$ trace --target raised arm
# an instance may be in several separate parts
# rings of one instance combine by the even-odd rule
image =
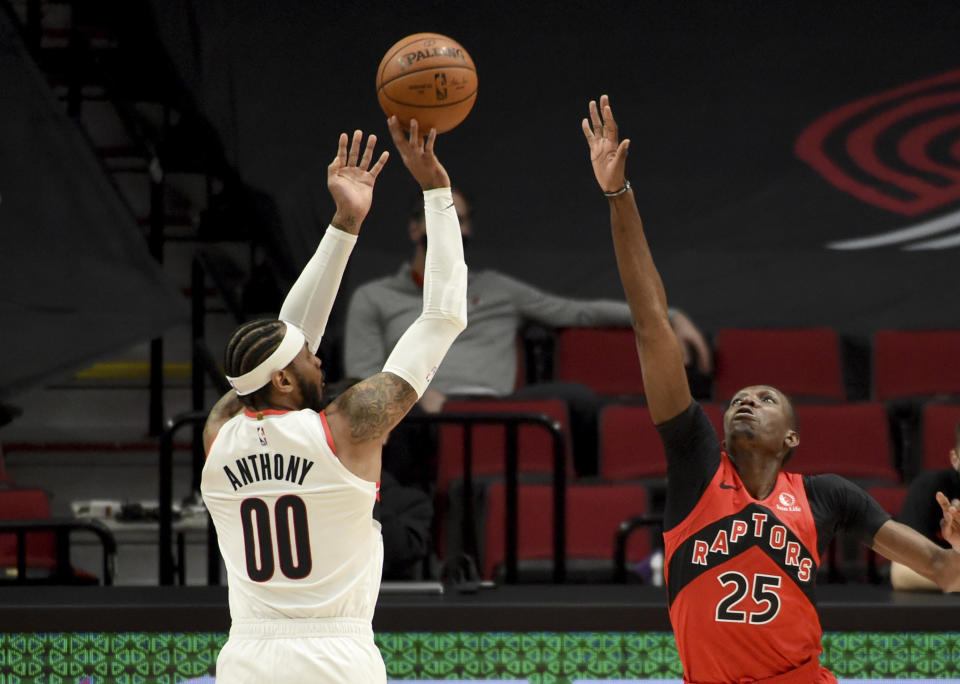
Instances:
[[[405,138],[397,118],[392,116],[388,122],[391,134],[405,165],[420,185],[424,193],[427,245],[422,313],[398,341],[381,372],[359,383],[335,400],[326,411],[341,460],[356,473],[369,472],[375,466],[378,473],[382,439],[405,415],[424,392],[452,342],[466,326],[466,265],[463,259],[462,239],[446,171],[433,152],[437,132],[433,128],[425,140],[420,136],[416,120],[411,120],[409,138]]]
[[[362,157],[359,151],[362,144],[362,131],[356,130],[350,142],[345,132],[340,135],[337,154],[328,167],[327,185],[336,206],[335,214],[316,251],[292,287],[284,301],[279,315],[280,319],[297,327],[303,332],[311,351],[315,353],[321,341],[348,260],[356,241],[362,222],[370,210],[375,182],[390,154],[385,150],[371,167],[377,137],[369,135]]]
[[[952,549],[941,548],[921,534],[904,524],[891,520],[885,523],[876,533],[872,547],[878,553],[892,561],[908,568],[946,592],[960,591],[960,502],[956,501],[951,502],[939,491],[936,498],[943,512],[942,530],[944,539],[951,544]],[[907,585],[899,588],[927,588],[919,584]]]
[[[599,107],[595,101],[589,102],[589,119],[583,119],[582,128],[589,147],[592,166],[600,188],[608,198],[610,206],[611,228],[618,269],[631,314],[647,399],[653,421],[659,424],[683,412],[692,401],[684,367],[683,353],[670,323],[665,292],[646,239],[634,196],[625,176],[625,166],[630,139],[619,140],[617,127],[607,95],[601,95]]]

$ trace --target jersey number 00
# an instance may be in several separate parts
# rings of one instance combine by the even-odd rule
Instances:
[[[260,498],[250,498],[243,500],[240,507],[247,571],[251,581],[262,582],[272,578],[275,568],[272,539],[274,528],[276,532],[277,548],[280,568],[284,576],[290,579],[301,579],[309,575],[312,568],[306,506],[300,496],[288,495],[279,498],[275,503],[272,524],[269,505]]]

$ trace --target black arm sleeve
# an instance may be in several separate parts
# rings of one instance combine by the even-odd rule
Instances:
[[[667,461],[667,492],[664,517],[664,530],[669,530],[681,522],[693,510],[720,464],[721,445],[715,430],[699,404],[695,400],[684,412],[656,426],[663,442]]]
[[[871,546],[876,532],[890,517],[873,498],[868,495],[862,488],[840,476],[831,474],[802,477],[817,530],[817,541],[818,553],[822,554],[827,548],[834,535],[841,530],[853,534],[856,539],[867,546]]]

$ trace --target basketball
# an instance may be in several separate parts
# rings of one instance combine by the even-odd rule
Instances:
[[[416,118],[421,133],[426,134],[432,126],[440,133],[451,130],[462,122],[472,109],[477,96],[478,79],[474,62],[462,45],[448,37],[433,33],[418,33],[403,38],[388,49],[377,70],[377,94],[380,105],[387,116],[396,115],[403,126],[408,129],[410,118]]]

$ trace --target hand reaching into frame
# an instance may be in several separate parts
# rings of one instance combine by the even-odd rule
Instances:
[[[336,213],[331,223],[337,227],[354,234],[359,232],[360,225],[370,210],[375,182],[389,156],[389,151],[383,151],[377,161],[371,167],[377,136],[369,134],[362,158],[358,159],[363,137],[362,131],[356,129],[350,142],[346,133],[340,135],[337,155],[327,168],[327,185],[336,205]]]
[[[941,492],[937,492],[936,499],[940,505],[943,513],[943,518],[941,521],[941,529],[943,537],[953,548],[955,551],[960,552],[960,500],[955,499],[951,501]]]
[[[617,126],[607,95],[601,95],[599,105],[592,99],[589,104],[589,119],[582,119],[582,129],[589,147],[591,161],[596,178],[603,193],[614,193],[626,186],[625,167],[627,154],[630,143],[629,139],[619,140]]]
[[[391,135],[403,162],[423,190],[450,186],[450,179],[445,169],[436,156],[434,150],[434,146],[437,135],[436,128],[431,128],[425,140],[419,132],[419,125],[416,119],[411,119],[409,129],[409,136],[405,137],[404,132],[395,114],[388,119],[388,125]]]

